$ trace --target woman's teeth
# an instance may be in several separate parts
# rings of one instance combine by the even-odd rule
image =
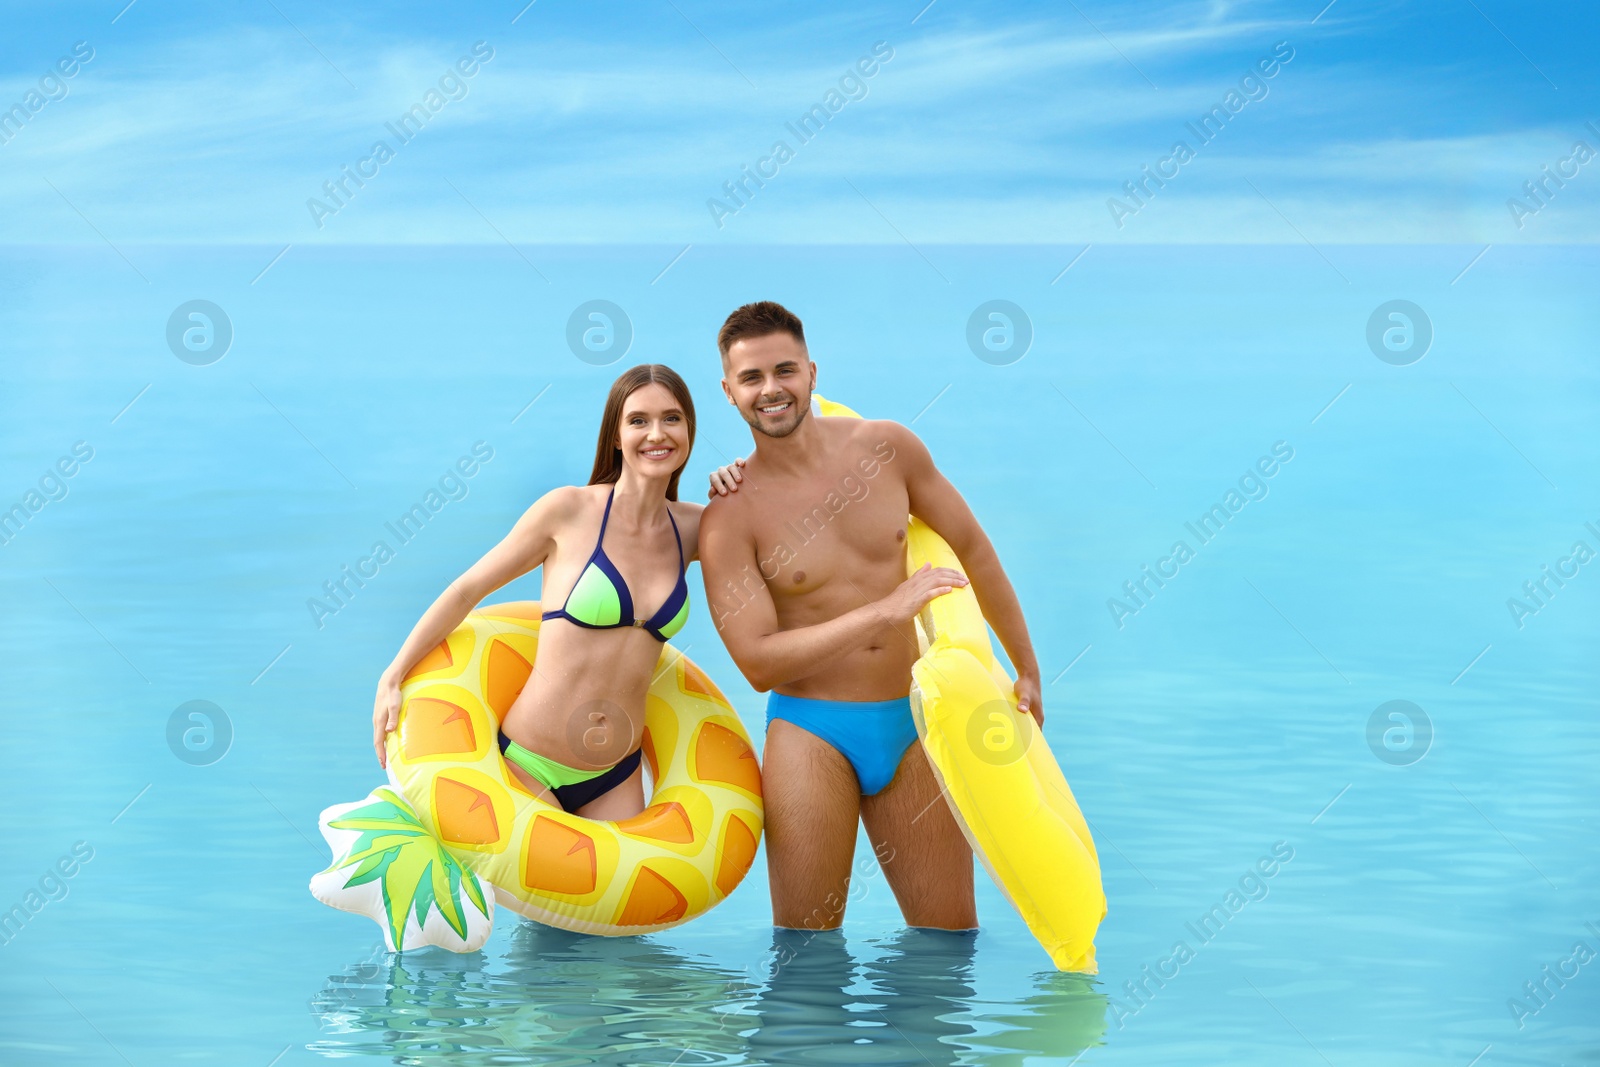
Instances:
[[[641,454],[648,458],[652,458],[657,459],[664,458],[672,453],[674,449],[668,448],[659,448],[657,449],[650,449],[642,450]]]

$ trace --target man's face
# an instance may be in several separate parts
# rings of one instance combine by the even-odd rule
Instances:
[[[805,346],[786,331],[742,339],[733,344],[724,360],[725,374],[722,383],[725,393],[754,431],[773,438],[781,438],[793,433],[809,413],[811,393],[815,383],[815,365],[810,360]]]

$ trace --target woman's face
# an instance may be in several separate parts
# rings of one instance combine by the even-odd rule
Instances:
[[[663,385],[652,383],[635,390],[624,400],[617,441],[624,463],[646,477],[667,477],[686,463],[690,445],[684,413],[670,391]]]

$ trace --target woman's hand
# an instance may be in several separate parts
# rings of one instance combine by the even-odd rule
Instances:
[[[386,671],[380,679],[375,699],[373,719],[374,729],[374,747],[380,766],[386,767],[386,736],[397,727],[399,711],[401,706],[400,681],[398,675]]]
[[[742,467],[746,465],[746,458],[740,457],[733,462],[711,472],[708,499],[720,495],[725,496],[738,491],[738,485],[743,479]]]
[[[908,578],[892,593],[877,603],[892,621],[899,623],[910,622],[931,600],[968,584],[967,578],[959,571],[952,568],[936,567],[926,563]]]

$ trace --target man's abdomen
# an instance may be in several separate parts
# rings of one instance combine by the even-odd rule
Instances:
[[[816,699],[862,701],[889,700],[904,696],[909,692],[912,666],[918,655],[914,628],[908,623],[903,628],[886,625],[860,648],[838,657],[813,675],[776,687],[776,691],[792,696]],[[780,614],[780,622],[789,627]]]

